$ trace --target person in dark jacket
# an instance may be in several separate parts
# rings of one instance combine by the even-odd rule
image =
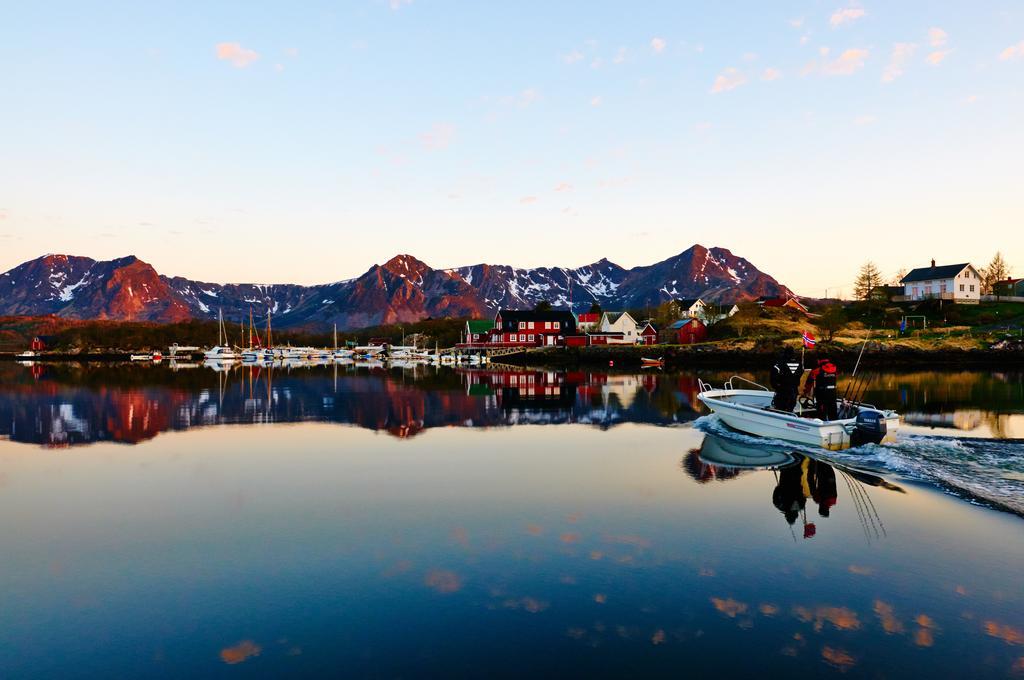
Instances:
[[[807,397],[813,393],[817,409],[817,414],[819,418],[826,421],[838,419],[837,369],[829,358],[820,358],[817,367],[812,370],[805,384],[804,393]]]
[[[801,375],[802,371],[799,363],[792,348],[787,346],[780,354],[771,370],[770,383],[775,393],[772,403],[772,407],[778,410],[792,412],[796,406]]]

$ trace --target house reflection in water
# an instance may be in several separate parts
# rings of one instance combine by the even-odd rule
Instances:
[[[165,366],[49,365],[42,370],[9,364],[0,367],[0,437],[57,448],[106,440],[133,444],[155,437],[159,432],[225,424],[248,424],[315,421],[353,425],[407,438],[434,427],[481,427],[523,424],[576,423],[608,427],[625,422],[671,425],[696,419],[696,380],[690,377],[658,375],[610,375],[594,372],[515,369],[455,370],[424,367],[416,372],[329,366],[289,370],[239,366],[220,372],[197,369],[174,372]]]

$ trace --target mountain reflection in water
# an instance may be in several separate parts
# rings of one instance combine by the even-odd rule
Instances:
[[[624,422],[670,425],[696,419],[697,377],[680,374],[612,374],[582,371],[561,372],[511,368],[457,369],[419,367],[414,371],[391,371],[350,366],[328,366],[290,370],[239,366],[223,373],[199,369],[176,371],[166,366],[38,364],[29,368],[15,365],[0,366],[0,435],[15,441],[60,447],[103,441],[137,444],[165,431],[223,424],[250,424],[319,421],[353,425],[406,438],[435,427],[482,427],[524,424],[577,423],[608,427]]]

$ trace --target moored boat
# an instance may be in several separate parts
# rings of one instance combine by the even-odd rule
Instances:
[[[774,409],[772,403],[775,393],[760,385],[735,376],[719,390],[701,380],[698,399],[717,415],[724,424],[735,430],[756,436],[787,441],[832,450],[840,450],[872,443],[894,442],[900,423],[899,415],[893,411],[878,409],[872,405],[843,399],[839,401],[839,410],[845,417],[835,420],[822,420],[814,415],[814,409],[798,405],[793,412]],[[755,389],[738,389],[733,386],[733,380],[746,381]]]

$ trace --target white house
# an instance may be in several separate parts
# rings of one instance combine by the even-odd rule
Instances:
[[[622,333],[622,338],[608,338],[607,344],[635,344],[640,341],[640,329],[636,320],[627,312],[603,312],[598,329],[602,333]]]
[[[675,304],[678,308],[677,310],[678,318],[699,318],[703,319],[706,313],[707,306],[701,298],[694,299],[679,299],[675,300]]]
[[[933,259],[930,267],[916,268],[901,279],[904,289],[904,297],[909,300],[938,299],[964,303],[976,303],[980,301],[981,291],[981,279],[978,271],[969,263],[937,266]]]

